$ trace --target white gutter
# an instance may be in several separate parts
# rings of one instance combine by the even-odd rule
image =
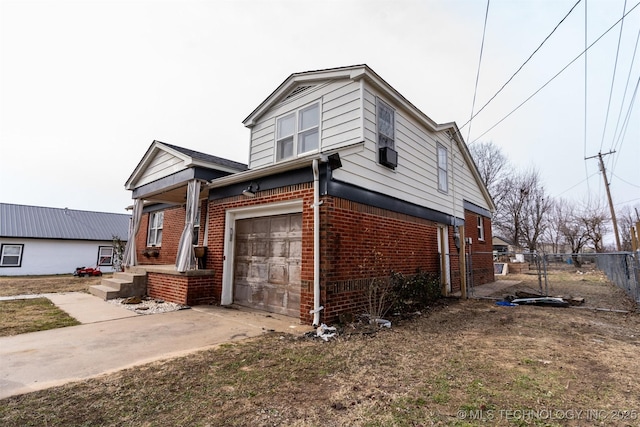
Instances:
[[[313,206],[314,220],[314,303],[313,310],[309,312],[313,314],[313,326],[319,326],[320,316],[320,312],[323,308],[320,304],[320,223],[320,216],[319,183],[319,174],[318,159],[313,159],[312,167],[314,178],[313,184],[314,196]]]

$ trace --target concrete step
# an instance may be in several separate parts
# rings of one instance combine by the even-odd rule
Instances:
[[[94,295],[104,300],[114,299],[119,297],[119,291],[115,290],[111,287],[103,285],[94,285],[89,288],[89,292]]]
[[[89,288],[89,292],[106,300],[108,299],[123,298],[134,296],[142,296],[146,295],[146,274],[118,273],[114,273],[113,277],[109,278],[103,278],[100,285],[93,286]]]

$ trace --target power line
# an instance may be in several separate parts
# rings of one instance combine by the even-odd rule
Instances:
[[[624,105],[628,91],[629,84],[634,64],[640,38],[640,28],[639,28],[630,65],[629,69],[626,83],[624,87],[623,99],[620,105],[620,110],[617,121],[613,136],[615,142],[616,137],[619,127],[621,118],[623,113]],[[615,145],[612,145],[612,150],[615,150]],[[636,88],[637,91],[637,85]]]
[[[614,146],[614,148],[618,147],[619,142],[619,149],[621,149],[624,138],[628,129],[628,125],[630,120],[631,115],[635,102],[639,86],[640,86],[640,77],[639,77],[630,102],[622,129],[617,141]],[[620,156],[616,156],[614,165],[612,167],[612,172],[617,164],[617,160]]]
[[[584,142],[583,157],[587,157],[587,144],[588,104],[588,67],[587,69],[588,61],[587,47],[588,41],[588,7],[587,0],[585,0],[584,29],[584,50],[585,54],[584,63],[584,128],[583,132],[584,138]],[[585,163],[585,175],[588,175],[588,168],[586,160]],[[590,194],[590,188],[588,180],[587,183],[587,190]]]
[[[478,65],[475,85],[473,99],[472,103],[471,116],[468,122],[469,124],[467,140],[469,140],[470,136],[471,128],[471,120],[473,119],[478,85],[481,66],[483,54],[484,43],[485,39],[486,29],[488,18],[488,14],[489,10],[490,0],[487,0],[487,5],[486,9],[485,16],[481,46]]]
[[[599,172],[594,172],[583,180],[574,185],[559,193],[558,193],[556,197],[557,197],[571,190],[586,181],[588,182],[589,179],[598,173]]]
[[[591,48],[597,43],[610,31],[627,16],[640,5],[640,2],[639,2],[617,21],[611,26],[593,42],[582,52],[572,60],[531,95],[495,124],[471,142],[470,144],[477,141],[500,124],[511,115],[514,113],[543,89],[552,81],[565,71],[568,68]]]
[[[516,71],[488,101],[474,114],[473,113],[468,121],[460,127],[460,129],[464,128],[468,124],[486,107],[513,79],[523,68],[532,58],[540,49],[551,36],[572,12],[575,8],[582,0],[578,0],[570,10],[560,21],[554,28],[551,32]],[[475,93],[474,95],[474,104],[475,102]],[[486,24],[486,17],[485,19],[485,26]],[[484,34],[483,36],[483,43],[484,41]],[[488,6],[487,8],[487,14],[488,12]],[[469,141],[469,135],[467,139]]]
[[[623,179],[615,174],[612,173],[612,175],[621,181],[633,187],[640,188],[640,185],[634,184]]]
[[[603,132],[601,142],[600,151],[602,151],[602,147],[604,143],[605,136],[608,120],[613,92],[616,74],[619,55],[619,52],[624,24],[624,19],[622,19],[617,46],[616,54],[612,78],[608,103],[607,109],[605,117],[605,122],[603,128]],[[626,10],[626,0],[625,0],[623,8],[623,18],[625,17],[624,13]]]

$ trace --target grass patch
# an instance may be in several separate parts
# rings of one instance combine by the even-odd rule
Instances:
[[[69,326],[75,326],[81,323],[58,308],[46,298],[36,298],[32,299],[3,301],[0,302],[0,336],[10,336],[25,333],[59,328]]]

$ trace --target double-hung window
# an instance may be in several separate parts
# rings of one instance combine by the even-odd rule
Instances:
[[[437,158],[438,180],[438,187],[439,191],[444,192],[448,192],[448,156],[447,149],[438,143],[437,148]]]
[[[379,163],[394,170],[397,165],[398,156],[395,150],[395,111],[388,105],[378,98],[377,101],[377,130],[378,156]]]
[[[284,160],[302,154],[318,150],[319,144],[319,102],[277,119],[276,142],[276,161]]]
[[[161,246],[162,240],[162,235],[164,212],[160,211],[158,212],[153,212],[150,214],[149,225],[148,233],[147,246]]]
[[[483,220],[482,216],[478,215],[477,218],[478,241],[484,241],[484,233]]]
[[[23,247],[25,245],[19,244],[4,244],[0,246],[0,267],[20,267],[22,259]]]
[[[196,218],[193,227],[193,233],[192,244],[194,245],[198,245],[200,228],[201,216],[201,208],[199,207],[197,211]]]
[[[109,266],[113,265],[113,258],[114,248],[111,246],[100,246],[98,256],[98,266]]]
[[[377,114],[378,148],[381,149],[387,147],[394,149],[395,147],[395,111],[388,105],[378,98],[377,103]]]

